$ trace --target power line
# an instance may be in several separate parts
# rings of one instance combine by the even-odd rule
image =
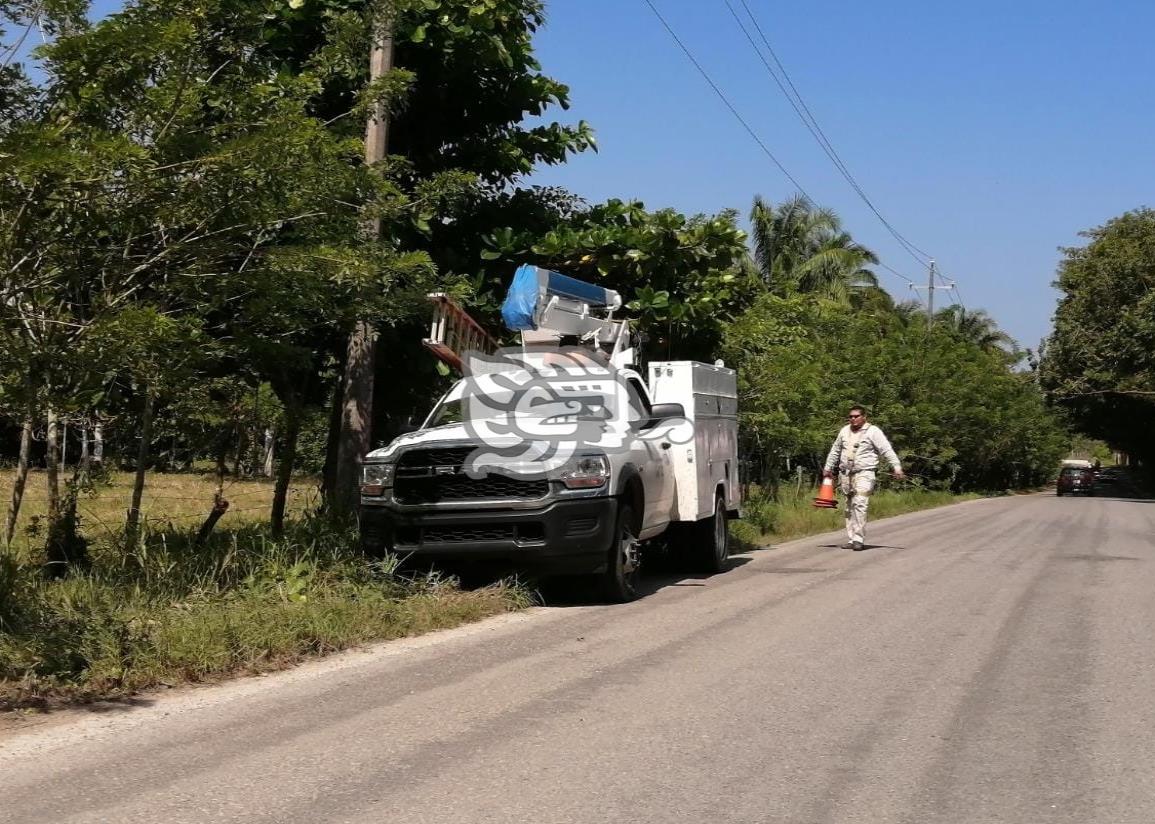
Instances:
[[[910,284],[914,284],[916,282],[907,276],[902,274],[885,263],[880,261],[878,265],[890,273]]]
[[[905,251],[923,267],[932,256],[905,238],[882,214],[852,174],[833,146],[790,77],[788,72],[775,52],[757,18],[745,0],[739,0],[765,46],[793,93],[789,91],[765,57],[745,24],[730,1],[724,0],[726,6],[753,50],[806,128],[845,180]]]
[[[697,59],[685,43],[678,35],[651,0],[643,0],[666,31],[717,96],[764,153],[782,173],[796,188],[807,202],[814,208],[818,208],[816,203],[806,190],[778,159],[741,114]],[[911,285],[916,282],[884,263],[877,264],[891,274]],[[927,265],[916,257],[920,265]]]
[[[643,0],[655,16],[720,99],[773,163],[810,203],[815,203],[801,185],[774,155],[762,140],[742,116],[698,61],[672,28],[651,0]]]

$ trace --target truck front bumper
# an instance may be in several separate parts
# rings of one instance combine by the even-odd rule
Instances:
[[[597,572],[605,568],[617,517],[617,499],[612,496],[553,501],[538,509],[414,511],[390,506],[362,506],[360,512],[362,545],[371,554],[390,552],[403,557],[434,562],[500,562],[535,571],[556,574],[576,574]]]

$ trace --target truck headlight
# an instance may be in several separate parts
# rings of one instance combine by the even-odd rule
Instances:
[[[392,487],[395,468],[395,463],[367,463],[362,466],[361,494],[368,496],[381,496],[385,489]]]
[[[582,489],[599,488],[606,484],[610,471],[610,465],[608,459],[605,455],[588,455],[575,458],[570,461],[561,469],[558,477],[568,489]]]

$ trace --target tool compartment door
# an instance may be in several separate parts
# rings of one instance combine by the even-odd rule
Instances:
[[[650,365],[650,389],[655,403],[681,403],[686,411],[687,426],[692,428],[672,448],[675,485],[674,520],[695,521],[712,515],[715,490],[721,485],[726,489],[726,509],[737,510],[739,503],[737,444],[737,393],[735,370],[698,362],[656,362]]]

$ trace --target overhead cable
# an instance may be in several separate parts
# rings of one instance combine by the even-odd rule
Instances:
[[[908,240],[883,215],[863,189],[833,146],[790,77],[788,72],[775,52],[757,18],[745,0],[739,1],[760,37],[766,49],[781,73],[781,77],[770,64],[730,0],[722,0],[754,51],[803,124],[838,171],[859,197],[906,252],[922,266],[926,266],[931,256]],[[789,92],[785,84],[789,84]]]
[[[651,0],[643,0],[668,34],[730,112],[738,121],[763,152],[800,193],[805,200],[814,208],[818,208],[817,204],[798,181],[777,158],[708,73]],[[882,268],[910,285],[915,281],[885,264],[879,263]],[[916,256],[915,259],[922,265],[927,265]]]

